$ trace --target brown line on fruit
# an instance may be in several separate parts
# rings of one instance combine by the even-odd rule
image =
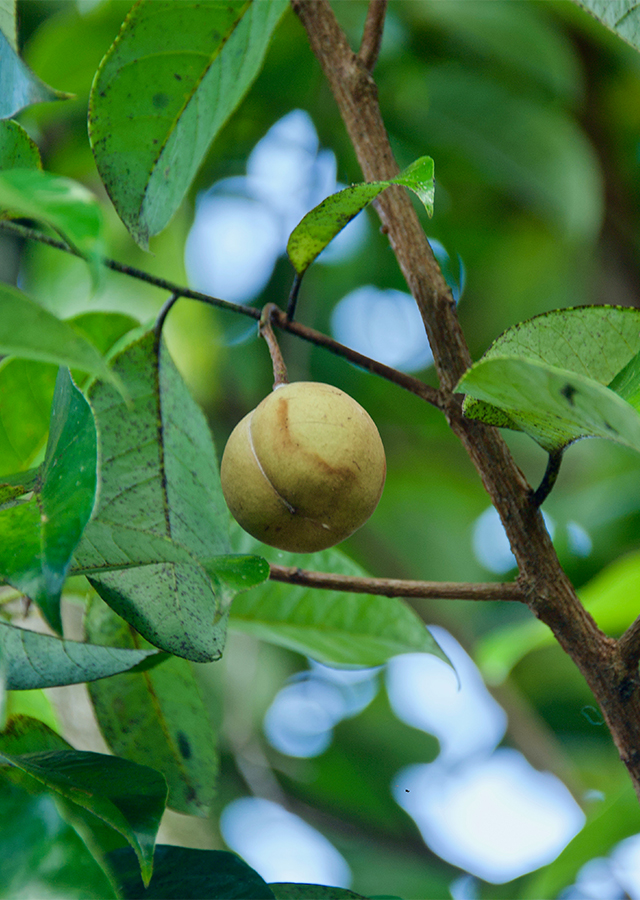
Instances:
[[[291,514],[294,515],[298,512],[277,490],[268,477],[257,454],[254,444],[252,432],[252,427],[253,411],[249,418],[248,426],[247,430],[248,434],[250,448],[260,472],[269,486],[273,491],[277,497]]]

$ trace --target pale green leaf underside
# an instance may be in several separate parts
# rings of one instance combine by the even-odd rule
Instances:
[[[21,110],[36,103],[62,99],[67,99],[70,95],[56,91],[45,84],[31,71],[18,55],[15,46],[15,29],[13,29],[13,41],[0,30],[0,119],[12,118]],[[2,10],[2,21],[7,27],[7,18],[6,9]]]
[[[0,0],[0,31],[5,38],[16,53],[18,52],[17,39],[16,10],[16,0]]]
[[[431,157],[421,157],[396,177],[387,181],[356,184],[329,196],[305,216],[290,235],[286,250],[296,271],[301,275],[329,243],[352,219],[384,190],[393,184],[405,186],[416,193],[425,206],[429,215],[433,214],[434,190],[434,165]]]
[[[232,604],[229,619],[229,629],[246,633],[311,657],[328,665],[362,667],[381,665],[394,655],[410,652],[427,652],[446,658],[418,616],[400,599],[315,589],[267,581],[235,599]],[[364,571],[341,551],[334,548],[310,555],[288,554],[263,545],[237,529],[234,540],[237,549],[259,553],[274,564],[349,575],[365,575]]]
[[[606,387],[640,350],[640,310],[608,306],[596,306],[553,311],[519,324],[508,330],[495,341],[479,362],[468,371],[458,385],[458,389],[467,393],[464,409],[466,415],[496,426],[524,430],[548,450],[557,449],[581,437],[590,436],[607,437],[638,449],[636,421],[628,404]]]
[[[130,670],[148,658],[157,654],[155,649],[122,650],[71,641],[14,627],[5,623],[0,623],[0,648],[5,669],[7,690],[31,690],[92,681]]]
[[[640,417],[634,408],[611,390],[590,379],[569,371],[526,360],[506,357],[482,360],[467,371],[457,388],[476,398],[498,407],[522,430],[549,452],[558,450],[576,440],[586,437],[599,437],[615,441],[640,452]]]
[[[7,285],[0,285],[0,353],[13,356],[75,368],[105,378],[115,384],[119,383],[96,348],[68,323],[59,319],[18,290]]]
[[[212,141],[252,84],[262,64],[272,34],[287,6],[286,0],[203,0],[197,3],[186,0],[145,0],[133,7],[119,35],[100,65],[92,90],[90,104],[90,137],[98,169],[120,217],[137,241],[146,248],[149,238],[163,229],[183,199]]]
[[[604,25],[636,49],[640,51],[640,5],[637,0],[574,0],[577,4],[589,12]]]

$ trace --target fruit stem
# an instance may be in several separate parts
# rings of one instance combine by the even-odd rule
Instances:
[[[271,320],[274,312],[280,313],[279,307],[272,303],[268,303],[263,307],[259,322],[259,333],[265,340],[269,349],[273,367],[274,379],[274,389],[281,385],[289,383],[287,371],[281,351],[274,333]]]

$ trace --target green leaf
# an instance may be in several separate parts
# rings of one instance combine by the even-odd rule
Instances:
[[[598,306],[553,311],[514,326],[496,340],[478,363],[465,373],[457,388],[468,393],[463,407],[466,415],[496,426],[524,430],[547,449],[556,449],[583,436],[603,436],[636,448],[635,420],[626,405],[621,405],[617,396],[598,385],[606,386],[640,349],[640,311],[631,308]],[[617,437],[608,426],[616,427],[612,419],[620,421],[621,437]],[[539,397],[534,396],[537,389],[544,391]]]
[[[578,591],[582,603],[605,633],[618,636],[634,621],[638,614],[637,596],[640,591],[640,553],[632,553],[618,559],[606,567]],[[533,618],[521,623],[512,624],[490,632],[476,644],[476,660],[487,680],[492,683],[502,683],[508,676],[513,667],[530,652],[546,646],[553,646],[555,642],[551,631],[538,620]]]
[[[167,791],[166,784],[162,776],[150,768],[119,758],[96,753],[73,750],[43,724],[34,720],[20,719],[13,721],[0,738],[0,764],[13,767],[49,791],[55,792],[108,825],[126,839],[135,852],[145,883],[150,880],[153,864],[153,854],[155,838],[164,809]],[[43,745],[47,749],[35,749]]]
[[[608,439],[640,451],[640,417],[634,408],[611,390],[590,379],[569,371],[526,360],[505,357],[482,360],[469,369],[458,385],[459,389],[506,412],[510,420],[550,452],[561,448],[580,438],[597,437]]]
[[[272,891],[276,900],[367,900],[362,895],[343,888],[301,883],[270,883],[269,887]]]
[[[411,652],[428,652],[446,658],[422,622],[408,605],[396,598],[322,590],[268,581],[234,600],[230,611],[229,628],[293,650],[329,665],[360,667],[381,665],[396,654]],[[266,546],[243,533],[238,539],[239,548],[259,552],[271,562],[276,564],[348,575],[365,575],[364,571],[344,554],[335,548],[304,556],[286,553]]]
[[[84,397],[73,383],[67,370],[61,368],[56,383],[46,455],[32,496],[0,512],[0,577],[37,602],[52,627],[61,632],[60,596],[72,556],[94,507],[97,485],[97,436],[92,411]]]
[[[113,384],[119,383],[95,347],[74,329],[72,325],[59,319],[18,290],[7,285],[0,285],[0,353],[74,368],[105,378]]]
[[[17,358],[6,358],[0,362],[0,472],[5,473],[27,470],[40,461],[45,447],[51,406],[57,373],[57,366]],[[0,482],[5,482],[5,478],[0,475]]]
[[[158,651],[154,649],[116,649],[67,640],[18,628],[5,623],[0,623],[0,650],[5,668],[6,690],[31,690],[93,681],[128,671],[148,659],[158,655]]]
[[[140,245],[147,248],[149,238],[162,230],[180,205],[212,141],[243,98],[261,68],[270,38],[287,6],[285,0],[229,0],[225,4],[215,0],[175,3],[170,0],[143,0],[132,8],[117,38],[98,68],[90,99],[89,132],[98,170],[120,217]]]
[[[158,666],[143,672],[122,675],[91,685],[89,691],[101,731],[114,754],[155,769],[163,774],[169,786],[168,806],[180,812],[192,815],[206,815],[215,795],[215,782],[218,766],[214,733],[189,663],[185,660],[171,657]],[[95,599],[89,605],[85,619],[85,630],[89,641],[119,648],[129,648],[111,652],[130,653],[140,646],[149,646],[126,623],[99,600]]]
[[[640,9],[636,0],[574,0],[577,4],[590,13],[604,25],[637,50],[640,50]]]
[[[70,95],[53,89],[41,81],[26,65],[18,55],[15,43],[15,30],[13,30],[13,40],[0,30],[0,119],[10,119],[21,110],[33,104],[47,101],[68,99]],[[7,11],[5,8],[3,18],[3,25],[7,25]]]
[[[110,861],[118,875],[124,900],[224,900],[273,900],[274,894],[259,875],[235,854],[226,851],[202,850],[165,845],[158,845],[155,852],[153,877],[145,891],[136,868],[134,855],[127,847],[110,853]]]
[[[225,605],[231,597],[216,587],[203,562],[228,554],[228,514],[221,492],[215,451],[205,416],[194,401],[165,348],[159,349],[154,333],[148,332],[116,355],[112,364],[132,399],[129,405],[105,381],[94,382],[87,391],[98,422],[102,462],[100,503],[96,516],[75,556],[80,569],[87,563],[104,569],[127,564],[127,554],[133,563],[149,561],[135,558],[135,551],[152,537],[170,553],[185,551],[193,558],[190,562],[162,562],[98,574],[89,579],[103,599],[152,644],[176,655],[202,662],[221,656],[225,631]],[[119,537],[131,528],[140,544],[130,548]]]
[[[588,821],[581,830],[552,863],[532,875],[521,888],[519,895],[524,900],[537,900],[541,897],[561,897],[562,889],[572,884],[582,866],[594,858],[594,848],[597,848],[597,856],[602,857],[620,841],[635,834],[637,830],[637,797],[632,790],[626,788],[623,792],[603,804],[597,803],[588,816]]]
[[[102,273],[101,260],[104,255],[104,228],[101,208],[93,194],[76,181],[33,168],[19,168],[0,172],[0,208],[10,210],[12,216],[27,217],[45,223],[52,228],[89,263],[94,283],[99,283]]]
[[[127,334],[140,326],[139,320],[127,315],[115,312],[96,311],[79,314],[67,320],[74,330],[85,337],[103,356],[107,356],[116,344]]]
[[[0,169],[4,170],[8,169],[27,168],[42,169],[42,164],[38,147],[23,128],[16,122],[12,120],[2,120],[0,124]]]
[[[396,177],[387,181],[355,184],[328,197],[308,213],[304,217],[291,234],[287,246],[287,252],[292,263],[298,274],[302,275],[308,267],[342,229],[366,206],[384,190],[393,184],[405,186],[416,193],[425,206],[429,215],[433,214],[434,188],[434,165],[431,157],[421,157]]]
[[[5,38],[16,53],[18,52],[17,37],[16,6],[16,0],[0,0],[0,31]]]

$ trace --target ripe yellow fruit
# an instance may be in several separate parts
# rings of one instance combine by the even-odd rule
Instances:
[[[383,445],[373,420],[353,398],[331,385],[309,382],[296,382],[278,387],[236,426],[227,443],[221,463],[222,488],[227,504],[238,523],[253,536],[274,547],[292,552],[312,552],[328,548],[347,538],[369,518],[378,504],[385,480],[386,464]]]

